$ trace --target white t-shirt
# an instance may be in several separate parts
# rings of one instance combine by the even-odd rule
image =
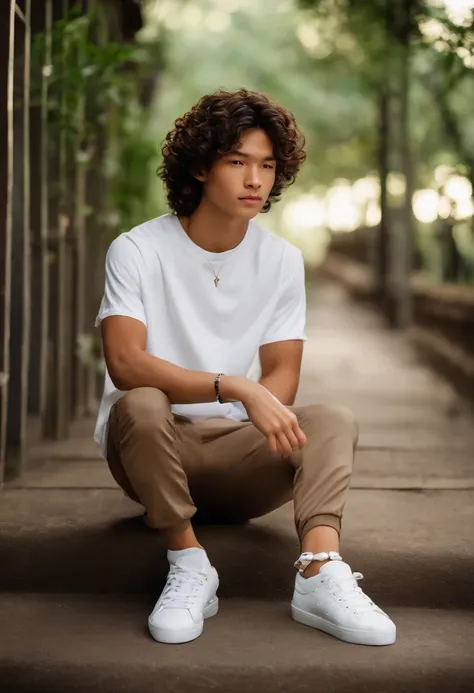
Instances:
[[[251,220],[245,236],[236,248],[220,253],[209,252],[194,243],[186,233],[175,215],[165,214],[122,234],[111,243],[106,258],[105,291],[96,321],[96,327],[106,317],[114,315],[127,316],[143,322],[147,328],[147,353],[191,370],[250,377],[258,381],[261,375],[258,352],[260,346],[267,343],[294,339],[305,340],[306,300],[302,252],[283,238],[277,237]],[[192,419],[222,417],[235,420],[248,419],[243,403],[210,403],[172,405],[172,411]],[[107,372],[94,438],[101,446],[102,454],[106,455],[107,423],[111,407],[125,393],[116,389]],[[217,289],[214,282],[215,273],[220,277]]]

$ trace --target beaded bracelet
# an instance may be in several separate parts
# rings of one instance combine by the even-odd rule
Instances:
[[[341,561],[343,560],[339,553],[331,551],[329,552],[323,552],[315,554],[309,552],[305,552],[301,554],[298,560],[294,563],[294,567],[298,569],[301,574],[307,566],[313,561],[325,561],[330,560],[337,561]]]
[[[220,373],[216,375],[214,382],[214,386],[216,394],[216,398],[219,403],[222,404],[224,403],[220,395],[219,389],[220,379],[221,376],[225,374],[221,373]]]

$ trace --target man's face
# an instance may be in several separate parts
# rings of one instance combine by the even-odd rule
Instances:
[[[274,185],[276,164],[273,153],[272,143],[265,131],[261,129],[249,129],[244,133],[240,142],[231,153],[219,157],[209,172],[203,177],[204,189],[204,197],[228,216],[244,219],[251,219],[259,213],[264,205]]]

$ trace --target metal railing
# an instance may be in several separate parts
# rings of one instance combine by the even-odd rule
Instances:
[[[6,106],[4,136],[6,140],[6,183],[2,192],[4,197],[5,222],[1,242],[2,271],[0,321],[2,338],[0,372],[1,397],[0,402],[0,484],[3,480],[8,433],[12,433],[21,446],[26,434],[26,412],[20,403],[28,389],[28,354],[30,319],[30,174],[29,140],[31,15],[31,0],[25,0],[23,9],[15,0],[10,0],[8,23],[3,24],[3,31],[8,30],[8,37],[4,45],[8,46],[6,78]],[[17,183],[22,198],[18,234],[14,240],[14,191]],[[16,323],[12,324],[11,315],[19,296],[15,290],[19,287],[21,295],[21,309]],[[12,356],[11,343],[18,330],[21,334],[21,352]],[[18,174],[15,165],[16,148],[22,149],[22,159]],[[23,68],[19,79],[15,63],[18,53],[22,56]],[[20,84],[20,109],[16,108],[15,99],[17,93],[14,88]],[[16,377],[12,377],[12,362],[16,360]],[[19,51],[17,45],[23,43]],[[11,425],[10,432],[8,426],[9,420]]]
[[[102,163],[107,151],[106,127],[99,131],[90,166],[86,169],[80,162],[85,136],[86,93],[77,93],[77,112],[72,113],[76,137],[63,124],[64,109],[71,107],[67,100],[71,62],[78,59],[75,53],[67,50],[67,21],[73,21],[70,6],[84,15],[105,17],[106,29],[91,21],[87,41],[108,41],[107,32],[126,25],[123,12],[127,4],[101,0],[7,0],[0,3],[0,97],[0,165],[0,489],[5,476],[18,476],[21,472],[30,446],[42,438],[63,439],[69,434],[71,422],[96,409],[99,382],[104,378],[98,371],[93,323],[102,290],[103,259],[107,245],[101,220],[106,204]],[[87,207],[95,208],[96,214],[87,217]],[[134,0],[130,0],[129,8],[136,8]]]
[[[71,420],[83,413],[95,395],[96,380],[78,356],[76,344],[92,318],[85,312],[86,288],[85,272],[88,262],[85,239],[86,229],[84,214],[86,188],[83,169],[76,165],[77,151],[73,149],[61,129],[52,131],[48,103],[51,78],[55,70],[68,70],[64,54],[52,54],[54,21],[68,16],[69,0],[23,1],[12,0],[0,10],[0,50],[1,90],[6,94],[5,111],[0,116],[0,182],[0,487],[6,474],[17,476],[22,470],[28,446],[43,437],[59,439],[67,436]],[[34,55],[42,64],[31,65],[32,36],[35,32],[43,39],[41,56]],[[32,102],[30,72],[33,67],[39,84]],[[81,4],[86,12],[93,0]]]

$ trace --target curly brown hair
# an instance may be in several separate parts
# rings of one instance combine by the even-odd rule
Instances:
[[[167,134],[162,149],[163,161],[157,172],[166,186],[168,203],[172,211],[179,216],[190,216],[199,205],[204,185],[194,177],[193,173],[209,171],[219,155],[230,153],[240,141],[244,132],[251,128],[262,128],[273,143],[273,154],[276,160],[275,182],[262,211],[267,212],[273,202],[278,201],[284,189],[292,184],[306,157],[304,149],[305,140],[297,126],[293,114],[280,106],[271,102],[264,94],[243,89],[232,92],[221,90],[205,96],[187,113],[175,121],[173,130]]]

